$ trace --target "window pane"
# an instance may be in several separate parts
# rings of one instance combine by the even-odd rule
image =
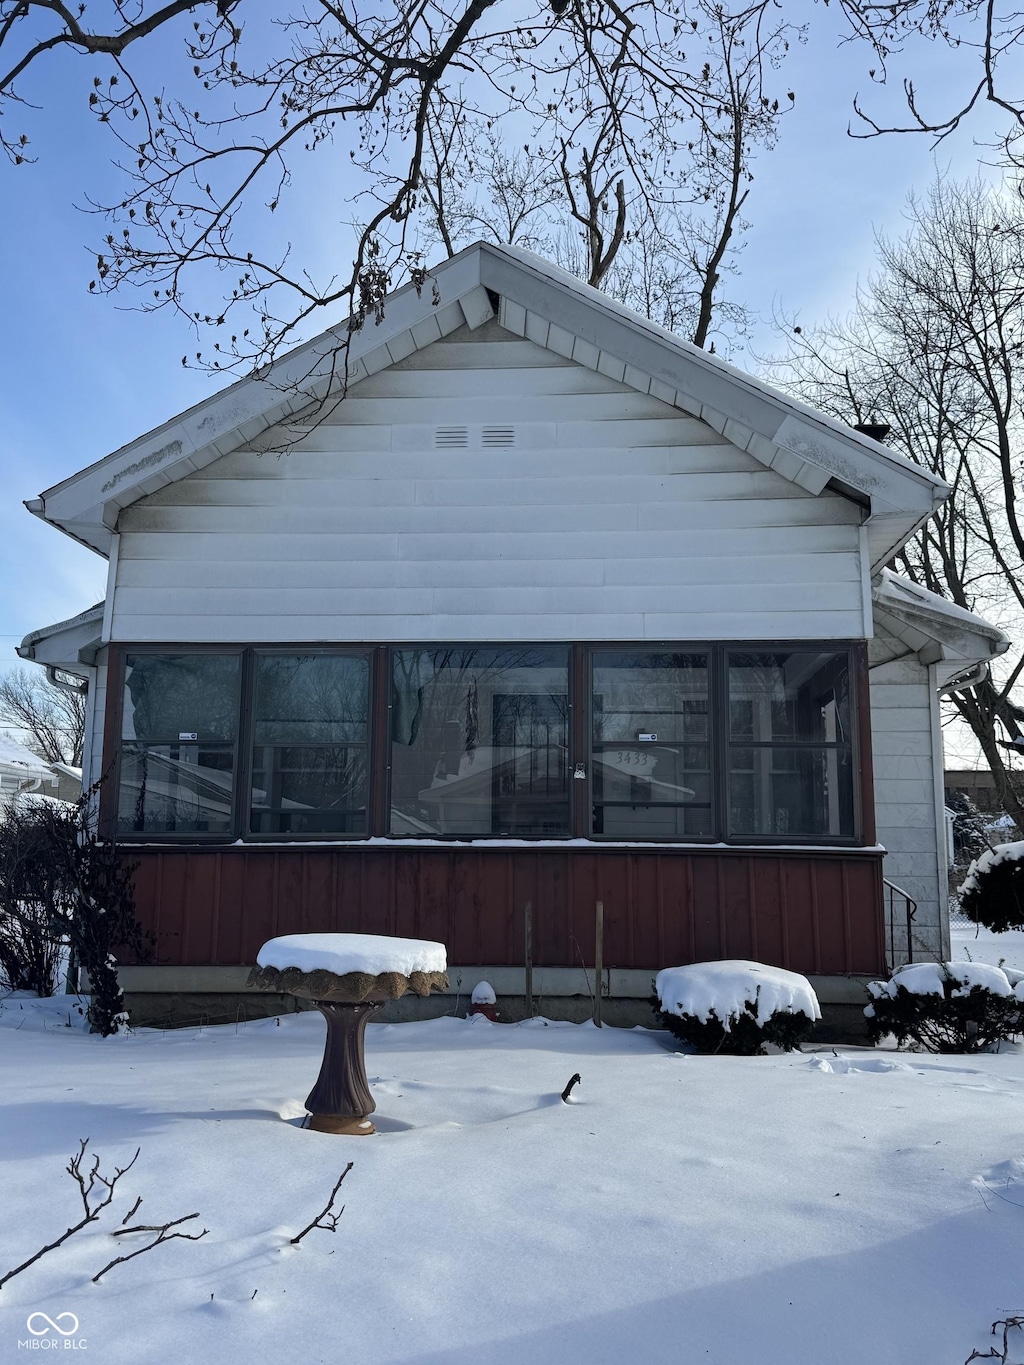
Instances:
[[[729,774],[729,833],[741,836],[852,838],[855,834],[849,662],[847,653],[806,650],[730,654],[728,661],[730,745]]]
[[[594,833],[623,838],[709,837],[713,832],[709,734],[709,671],[707,654],[599,650],[593,656],[593,720],[592,775]]]
[[[395,651],[393,655],[391,731],[391,832],[395,834],[467,834],[565,836],[569,831],[568,716],[568,650],[564,647],[541,648],[484,646]]]
[[[240,659],[237,654],[225,655],[198,653],[173,655],[141,654],[127,656],[122,731],[122,739],[148,743],[186,740],[234,742],[237,733],[240,673]]]
[[[742,836],[772,835],[853,837],[853,816],[851,755],[848,747],[769,747],[745,748],[731,747],[730,788],[730,833]]]
[[[168,744],[146,747],[129,743],[122,747],[118,807],[118,831],[123,833],[172,834],[199,833],[229,834],[232,828],[233,746],[217,744]]]
[[[849,661],[846,653],[810,651],[792,652],[730,653],[728,664],[730,739],[763,743],[802,741],[850,742],[850,696]]]
[[[251,828],[252,833],[365,833],[367,828],[367,728],[369,701],[369,663],[365,657],[338,655],[276,655],[261,655],[256,662]]]

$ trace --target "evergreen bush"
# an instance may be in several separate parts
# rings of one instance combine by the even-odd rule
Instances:
[[[798,973],[761,963],[742,960],[701,962],[659,971],[652,1000],[659,1023],[682,1041],[707,1054],[758,1055],[770,1044],[787,1051],[795,1049],[807,1037],[820,1015],[820,1006],[808,979]]]
[[[1024,1032],[1024,974],[979,962],[916,963],[896,971],[890,980],[869,982],[872,1001],[866,1008],[869,1041],[875,1043],[892,1034],[901,1047],[910,1042],[926,1050],[945,1054],[985,1052],[1000,1042],[1011,1040]]]
[[[994,932],[1024,929],[1024,843],[1002,844],[984,853],[971,864],[966,878],[959,888],[961,910],[970,919]]]
[[[786,1051],[796,1050],[811,1032],[815,1022],[805,1014],[788,1011],[776,1011],[759,1023],[754,1005],[748,1001],[742,1014],[732,1016],[724,1023],[713,1009],[705,1019],[686,1013],[680,1014],[662,1010],[656,994],[650,998],[660,1026],[668,1030],[681,1041],[693,1046],[698,1053],[750,1056],[763,1054],[767,1043]]]

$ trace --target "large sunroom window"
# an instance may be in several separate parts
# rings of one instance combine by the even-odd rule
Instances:
[[[805,650],[728,653],[729,833],[736,836],[852,837],[854,830],[849,652]]]
[[[141,654],[127,656],[125,669],[117,824],[121,833],[172,834],[227,834],[232,830],[236,740],[238,728],[241,668],[240,654]]]
[[[369,666],[366,657],[320,654],[265,654],[256,657],[250,831],[256,834],[355,834],[367,832]]]
[[[568,647],[484,647],[399,649],[393,652],[391,687],[391,833],[398,835],[451,835],[564,836],[570,834]]]
[[[852,843],[863,834],[858,796],[855,686],[864,687],[856,647],[827,644],[455,644],[450,645],[129,647],[121,653],[124,685],[111,684],[122,715],[116,789],[103,795],[104,816],[126,838],[209,841],[366,838],[504,838],[692,842]]]
[[[708,837],[714,832],[711,779],[709,655],[705,652],[681,653],[639,650],[599,651],[593,654],[592,685],[592,759],[593,833],[621,838]]]

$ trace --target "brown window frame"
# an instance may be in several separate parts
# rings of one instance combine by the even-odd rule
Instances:
[[[127,845],[275,845],[364,843],[368,840],[403,842],[408,836],[390,834],[390,732],[392,651],[417,648],[502,648],[510,644],[540,648],[558,645],[568,649],[570,771],[583,767],[583,779],[569,778],[569,835],[517,835],[514,842],[559,843],[582,838],[594,843],[686,846],[871,848],[875,842],[870,732],[867,642],[851,640],[603,641],[434,641],[315,643],[118,643],[109,645],[103,772],[100,793],[100,830]],[[790,835],[728,835],[728,770],[729,752],[727,656],[728,652],[847,651],[851,681],[851,737],[854,833],[851,837]],[[620,836],[593,833],[592,710],[594,652],[707,653],[709,655],[709,738],[713,832],[706,837],[649,836],[625,840]],[[369,663],[367,833],[282,833],[254,835],[248,832],[248,800],[241,799],[251,786],[255,660],[258,654],[355,654]],[[116,833],[126,658],[127,654],[238,653],[241,657],[239,723],[236,738],[231,832],[227,834]],[[422,835],[423,841],[440,845],[508,842],[507,835]]]

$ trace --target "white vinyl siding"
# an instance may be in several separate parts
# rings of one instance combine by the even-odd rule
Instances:
[[[123,511],[112,630],[114,640],[185,641],[862,638],[871,629],[864,616],[857,506],[830,491],[814,497],[730,444],[708,426],[660,401],[487,324],[477,335],[464,330],[361,382],[313,428],[293,426],[259,441],[264,452],[238,450]],[[437,448],[452,427],[466,427],[466,448]]]
[[[936,763],[941,771],[941,751],[936,755],[933,716],[937,703],[932,694],[934,682],[930,670],[911,655],[870,668],[870,694],[877,839],[887,849],[882,875],[911,895],[918,902],[914,930],[915,958],[936,958],[942,955],[946,920],[946,882],[940,871],[944,866],[944,831],[939,845],[936,827]]]

